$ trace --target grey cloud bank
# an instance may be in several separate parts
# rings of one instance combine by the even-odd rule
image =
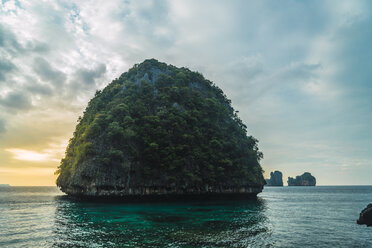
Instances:
[[[46,82],[50,82],[52,86],[60,86],[64,84],[66,80],[66,75],[60,71],[54,68],[44,59],[40,57],[38,57],[34,59],[33,68],[40,78],[42,80]]]
[[[20,92],[12,92],[3,97],[4,98],[0,98],[0,105],[4,107],[10,111],[13,110],[23,110],[31,108],[32,104],[29,97],[26,93]]]

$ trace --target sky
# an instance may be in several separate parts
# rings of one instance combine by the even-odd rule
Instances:
[[[310,171],[317,179],[318,185],[372,185],[372,2],[358,0],[310,1],[272,0],[268,1],[224,0],[196,0],[78,1],[2,0],[0,4],[0,184],[23,185],[55,185],[55,171],[64,153],[77,122],[96,90],[103,88],[135,64],[150,58],[200,72],[224,91],[248,128],[248,134],[257,138],[264,158],[261,162],[266,177],[274,170],[282,170],[285,179]]]

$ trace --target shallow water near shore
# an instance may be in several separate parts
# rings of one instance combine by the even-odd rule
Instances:
[[[319,186],[315,187],[266,187],[256,199],[199,201],[156,203],[98,203],[73,201],[64,195],[55,187],[0,187],[0,247],[301,247],[372,247],[372,228],[355,224],[360,212],[367,204],[372,202],[372,186]]]

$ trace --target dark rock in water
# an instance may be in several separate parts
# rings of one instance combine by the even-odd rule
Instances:
[[[364,224],[368,226],[372,226],[372,204],[369,204],[366,208],[361,211],[359,219],[357,220],[357,224],[363,225]]]
[[[314,186],[316,185],[316,181],[315,177],[310,174],[312,173],[306,172],[304,174],[300,176],[296,176],[296,178],[294,178],[288,177],[288,186]]]
[[[273,172],[271,172],[270,175],[270,179],[266,179],[267,186],[283,186],[282,173],[283,172],[277,171]]]
[[[82,198],[86,197],[125,198],[138,197],[142,199],[148,199],[153,196],[201,196],[206,198],[220,195],[243,196],[255,196],[262,191],[264,183],[260,161],[262,154],[258,149],[256,139],[247,135],[246,127],[239,118],[236,111],[231,107],[231,102],[218,87],[198,73],[185,68],[179,68],[151,59],[135,66],[110,83],[105,89],[96,92],[78,123],[56,174],[58,174],[57,184],[61,190],[71,196]]]

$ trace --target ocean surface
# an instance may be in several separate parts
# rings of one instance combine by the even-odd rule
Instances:
[[[360,211],[372,202],[372,186],[317,186],[315,187],[266,187],[257,199],[226,201],[214,201],[204,202],[198,201],[183,203],[135,203],[130,204],[77,202],[66,197],[55,187],[0,187],[0,247],[297,247],[372,247],[372,227],[361,226],[356,224]]]

